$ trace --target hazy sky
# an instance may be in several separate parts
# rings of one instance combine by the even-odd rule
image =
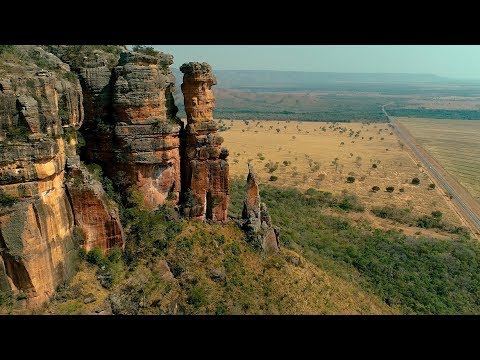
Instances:
[[[480,45],[475,45],[154,45],[156,49],[174,55],[174,67],[178,67],[185,62],[192,61],[205,61],[211,64],[214,69],[222,70],[282,70],[305,71],[334,72],[379,72],[402,73],[427,73],[450,77],[465,78],[480,78]]]

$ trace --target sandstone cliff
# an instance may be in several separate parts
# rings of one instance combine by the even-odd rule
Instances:
[[[124,248],[125,238],[117,205],[106,194],[99,179],[89,172],[80,159],[101,165],[105,174],[123,191],[134,185],[140,190],[146,207],[153,209],[169,200],[180,204],[185,216],[201,220],[226,221],[229,199],[228,151],[221,147],[223,140],[218,134],[212,111],[215,101],[211,88],[216,82],[209,64],[189,63],[181,67],[184,77],[182,87],[188,116],[186,129],[178,117],[173,98],[175,79],[169,67],[173,61],[172,56],[161,53],[148,54],[128,51],[121,46],[13,46],[0,49],[0,291],[11,291],[34,307],[49,299],[57,287],[69,279],[75,270],[76,250],[80,244],[88,251],[97,246],[105,253],[114,246]]]
[[[218,128],[213,118],[213,110],[215,101],[211,87],[217,83],[209,64],[192,62],[181,65],[180,70],[184,73],[183,82],[181,88],[184,95],[184,102],[187,115],[187,125],[182,134],[182,189],[183,211],[184,215],[191,218],[203,220],[223,221],[227,220],[227,215],[229,200],[229,166],[227,161],[228,150],[220,147],[224,139],[217,134]]]
[[[84,237],[83,244],[86,252],[98,246],[105,253],[116,245],[123,249],[125,244],[124,241],[125,237],[121,223],[118,209],[115,203],[107,197],[101,183],[91,175],[83,164],[73,164],[68,166],[69,172],[68,181],[66,182],[68,193],[73,210],[75,225],[81,229]]]
[[[57,286],[68,280],[75,270],[74,261],[79,240],[74,230],[75,218],[64,184],[66,175],[65,168],[67,157],[75,157],[76,138],[65,134],[74,134],[83,122],[83,96],[79,81],[70,71],[69,66],[40,47],[32,46],[2,47],[0,74],[0,290],[12,292],[25,300],[29,306],[36,306],[46,301],[54,292]]]
[[[68,68],[59,65],[62,61],[53,62],[48,54],[39,47],[17,48],[3,65],[1,74],[0,101],[2,105],[0,112],[0,125],[3,135],[0,144],[0,189],[3,200],[0,212],[0,271],[4,288],[21,294],[32,307],[41,303],[52,295],[56,287],[70,277],[74,272],[73,262],[76,253],[73,235],[74,224],[72,211],[63,185],[65,173],[66,151],[62,125],[66,127],[79,127],[83,119],[82,94],[78,80],[68,78]],[[50,71],[36,66],[36,62],[49,65]],[[24,58],[29,60],[26,65],[21,63]]]
[[[260,245],[266,253],[272,253],[279,250],[279,243],[278,239],[279,235],[278,229],[273,227],[272,221],[265,203],[261,202],[257,177],[250,162],[248,165],[249,173],[247,179],[247,189],[242,212],[243,226],[246,232],[248,239],[256,245]]]
[[[176,116],[177,109],[173,101],[173,95],[175,79],[168,66],[173,63],[173,56],[160,53],[156,56],[130,52],[121,53],[119,64],[114,70],[113,89],[113,97],[115,149],[116,174],[112,174],[114,178],[120,174],[127,185],[136,185],[144,196],[145,205],[150,208],[155,208],[164,203],[167,198],[178,200],[181,185],[180,178],[179,134],[182,123]]]
[[[159,52],[155,55],[131,52],[119,46],[98,48],[62,46],[54,48],[55,53],[68,63],[72,64],[80,79],[84,95],[85,123],[81,130],[86,142],[82,155],[85,160],[101,164],[106,174],[125,189],[132,185],[137,186],[143,195],[145,205],[150,208],[155,208],[164,203],[167,198],[178,201],[181,186],[180,177],[179,133],[183,123],[175,116],[178,110],[174,103],[173,97],[175,79],[169,67],[173,62],[173,56]]]

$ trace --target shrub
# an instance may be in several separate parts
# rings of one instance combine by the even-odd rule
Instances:
[[[140,45],[135,45],[132,47],[132,51],[141,53],[152,56],[156,56],[159,52],[155,50],[152,46]]]
[[[399,192],[403,193],[405,190],[404,188],[401,188],[400,187]]]
[[[416,177],[411,180],[411,184],[416,185],[420,184],[420,179]]]
[[[442,218],[443,214],[441,211],[435,210],[437,211],[433,211],[431,214],[431,216],[438,219]]]
[[[386,191],[392,193],[394,191],[394,187],[392,186],[388,186],[387,188],[386,186]]]
[[[442,228],[442,226],[440,222],[440,219],[435,217],[431,216],[424,215],[417,219],[416,224],[417,227],[429,229],[432,228]]]
[[[278,180],[278,177],[273,175],[271,177],[270,175],[269,181],[272,181],[273,182]]]
[[[314,162],[309,163],[310,169],[311,172],[315,172],[319,170],[320,168],[320,163],[316,161],[312,161]]]
[[[355,181],[355,177],[351,176],[347,177],[347,182],[350,183],[354,183]]]
[[[12,304],[12,296],[11,292],[7,291],[0,291],[0,307],[3,306],[11,306]],[[1,45],[0,47],[0,54],[1,52]]]
[[[87,255],[87,254],[86,250],[82,247],[80,248],[79,249],[79,258],[83,260],[85,260]]]
[[[373,163],[375,164],[372,164],[372,168],[376,169],[378,167],[377,164]]]
[[[277,170],[278,166],[279,165],[270,161],[266,165],[265,163],[265,167],[269,173],[272,173]]]
[[[112,263],[117,263],[122,257],[122,251],[120,247],[116,246],[114,246],[110,251],[108,256],[108,260]]]
[[[374,192],[376,192],[380,190],[380,187],[376,186],[373,186],[371,190]]]
[[[359,212],[363,212],[365,209],[364,205],[361,202],[358,196],[354,194],[344,194],[340,199],[338,203],[338,207],[341,209],[346,210],[350,210]]]
[[[431,189],[435,189],[436,185],[434,183],[430,183],[432,184],[429,184],[428,188]]]
[[[188,189],[185,194],[184,206],[189,208],[194,206],[197,205],[197,200],[196,198],[190,189]]]
[[[176,200],[176,194],[172,192],[169,192],[167,197],[166,200]]]
[[[14,197],[5,193],[3,189],[0,189],[0,207],[10,207],[16,203],[17,201],[18,200]]]
[[[94,247],[93,249],[88,252],[86,256],[86,260],[90,263],[96,265],[100,265],[104,264],[106,259],[102,251],[99,247]]]
[[[188,297],[187,302],[192,305],[196,308],[198,308],[206,304],[207,304],[208,300],[207,293],[205,289],[199,285],[194,285],[190,290],[188,294]]]
[[[29,134],[31,133],[29,128],[27,126],[19,124],[17,126],[9,128],[7,132],[7,137],[12,140],[23,141],[27,141],[28,139]]]
[[[400,223],[408,224],[412,222],[413,220],[410,209],[406,208],[399,208],[393,205],[388,205],[381,207],[375,207],[371,209],[372,213],[376,216],[384,219],[388,219],[396,221]]]

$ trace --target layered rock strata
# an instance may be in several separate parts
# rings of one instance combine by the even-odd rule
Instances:
[[[173,95],[175,88],[175,79],[169,67],[173,62],[173,56],[159,52],[155,55],[150,55],[118,49],[98,49],[88,52],[86,48],[71,52],[68,47],[56,48],[56,53],[72,65],[79,76],[84,94],[85,123],[81,130],[87,144],[82,151],[82,157],[87,161],[101,164],[106,174],[124,189],[132,185],[136,185],[144,196],[144,203],[147,208],[155,208],[165,203],[167,199],[178,202],[181,184],[180,171],[179,134],[183,124],[176,116],[178,109],[174,104]]]
[[[87,252],[95,247],[100,248],[104,253],[116,246],[124,250],[125,242],[125,238],[123,228],[120,222],[120,217],[117,204],[108,198],[101,184],[93,175],[89,173],[85,166],[81,164],[69,164],[68,169],[67,191],[72,205],[75,225],[81,229],[83,239],[83,246]]]
[[[73,274],[76,249],[73,233],[74,228],[73,213],[64,188],[66,153],[66,146],[63,136],[63,127],[79,127],[83,119],[82,94],[78,80],[70,80],[64,76],[66,69],[54,68],[55,63],[50,65],[56,70],[47,71],[33,65],[2,75],[0,82],[0,127],[3,135],[0,139],[0,286],[2,291],[11,291],[20,298],[24,299],[31,306],[36,306],[46,301],[54,292],[57,286],[65,281]],[[47,54],[39,47],[25,47],[23,57],[29,56],[35,59],[48,59]]]
[[[279,250],[279,233],[278,229],[274,227],[266,205],[261,201],[257,177],[252,166],[249,162],[248,167],[249,171],[247,179],[247,188],[242,213],[243,227],[247,235],[247,238],[256,245],[260,245],[266,253],[272,253]]]
[[[76,270],[74,265],[80,240],[75,227],[75,217],[69,197],[65,189],[66,173],[65,168],[67,160],[80,163],[76,153],[76,132],[82,124],[84,116],[82,91],[79,81],[69,70],[69,66],[40,47],[33,46],[15,47],[10,57],[10,63],[3,63],[0,70],[0,291],[12,292],[17,298],[24,299],[28,306],[35,307],[48,300],[58,286],[68,280]],[[97,229],[108,227],[108,223],[100,221]],[[96,195],[90,192],[81,195],[85,198]],[[108,248],[107,236],[103,238],[106,245],[102,248]],[[46,70],[35,64],[41,64]]]
[[[144,203],[149,208],[155,208],[164,203],[167,199],[178,201],[181,186],[180,167],[179,133],[182,127],[181,120],[175,116],[178,110],[174,104],[173,97],[175,79],[169,68],[173,61],[173,56],[160,53],[155,56],[129,52],[121,53],[119,64],[114,70],[113,90],[114,134],[116,173],[118,180],[136,185],[144,196]]]
[[[216,79],[210,66],[205,63],[190,62],[182,65],[180,69],[184,75],[181,87],[184,97],[184,101],[187,118],[187,124],[185,129],[182,133],[182,149],[181,153],[182,169],[182,207],[184,215],[194,219],[220,221],[226,221],[229,202],[229,165],[227,161],[228,150],[221,147],[224,138],[217,134],[218,128],[213,118],[213,110],[215,103],[212,86],[216,84]]]

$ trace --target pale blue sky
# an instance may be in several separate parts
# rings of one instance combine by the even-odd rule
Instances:
[[[155,49],[174,55],[174,67],[178,67],[185,62],[192,61],[205,61],[211,64],[214,69],[221,70],[277,70],[300,71],[339,72],[366,72],[411,73],[426,73],[459,78],[480,78],[480,46],[476,45],[154,45]]]

